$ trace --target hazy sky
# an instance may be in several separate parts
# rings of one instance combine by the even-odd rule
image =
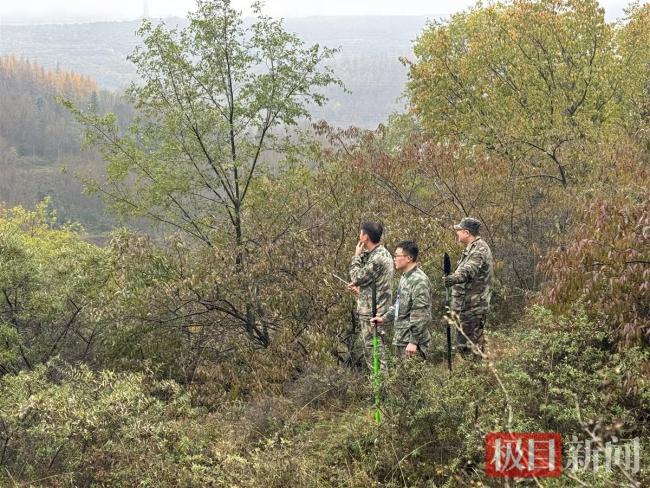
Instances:
[[[28,22],[32,20],[41,23],[49,19],[55,22],[66,20],[121,20],[134,19],[142,16],[146,6],[151,17],[183,16],[195,6],[195,0],[0,0],[0,23]],[[309,0],[266,0],[265,12],[273,16],[290,17],[329,15],[445,15],[462,9],[476,2],[472,0]],[[600,2],[606,9],[608,19],[612,20],[622,15],[622,9],[629,2],[622,0],[605,0]],[[246,11],[251,2],[247,0],[232,0],[236,8]]]

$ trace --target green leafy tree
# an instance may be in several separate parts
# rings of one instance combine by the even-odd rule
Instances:
[[[499,154],[516,163],[514,170],[520,180],[539,179],[566,185],[582,176],[592,165],[589,145],[617,127],[629,115],[623,108],[621,88],[630,70],[637,66],[629,63],[630,53],[624,58],[616,47],[614,26],[605,22],[604,11],[595,0],[524,0],[474,9],[454,15],[449,21],[433,23],[418,40],[415,47],[417,61],[411,67],[408,89],[412,108],[438,140],[457,138],[469,145],[479,145]]]
[[[56,215],[48,210],[46,200],[32,212],[19,207],[8,210],[0,208],[0,375],[26,369],[31,369],[57,355],[65,359],[93,361],[94,347],[102,330],[89,311],[108,277],[106,252],[94,245],[83,241],[80,229],[70,226],[59,228],[55,227]]]
[[[190,26],[180,31],[144,22],[139,32],[145,45],[130,55],[142,82],[131,87],[129,94],[139,116],[125,133],[121,133],[114,116],[100,117],[77,110],[67,103],[87,129],[87,141],[99,149],[108,163],[106,182],[88,181],[89,188],[103,193],[116,210],[124,215],[146,217],[177,229],[210,248],[229,249],[236,267],[228,272],[240,273],[241,287],[232,292],[244,303],[228,313],[259,345],[268,346],[270,339],[267,328],[259,324],[261,304],[256,278],[247,273],[246,256],[254,253],[259,245],[258,230],[246,226],[247,206],[256,178],[271,169],[264,163],[291,153],[296,147],[286,135],[286,129],[309,115],[308,104],[321,105],[326,99],[319,89],[338,82],[323,64],[335,51],[315,45],[308,47],[296,36],[284,30],[282,22],[263,15],[260,3],[252,5],[257,18],[248,26],[240,12],[233,9],[230,0],[198,1],[197,11],[189,14]]]
[[[228,222],[229,244],[242,248],[250,236],[244,236],[245,201],[263,160],[271,151],[287,152],[286,140],[277,137],[277,128],[295,125],[300,119],[308,116],[308,103],[320,105],[326,100],[318,90],[337,81],[323,64],[335,51],[315,45],[307,48],[298,37],[284,30],[282,22],[263,15],[260,4],[252,5],[257,18],[250,26],[245,23],[240,12],[233,9],[230,0],[199,1],[197,11],[189,14],[190,26],[180,31],[145,21],[138,32],[145,44],[129,57],[136,67],[141,83],[130,88],[129,95],[140,116],[126,133],[121,133],[113,116],[101,118],[75,111],[87,128],[88,142],[99,147],[108,163],[106,184],[88,182],[92,188],[105,194],[116,209],[126,215],[145,216],[180,229],[211,247],[222,237],[224,219]]]
[[[621,86],[621,96],[628,118],[626,126],[627,132],[647,141],[648,137],[647,127],[650,121],[650,5],[646,2],[641,5],[635,2],[631,4],[627,11],[627,17],[624,23],[618,31],[616,39],[622,58],[626,63],[625,82]]]

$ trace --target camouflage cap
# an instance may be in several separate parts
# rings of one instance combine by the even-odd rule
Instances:
[[[460,223],[453,226],[454,230],[461,230],[463,229],[469,231],[473,235],[478,235],[481,224],[479,220],[469,217],[461,219]]]

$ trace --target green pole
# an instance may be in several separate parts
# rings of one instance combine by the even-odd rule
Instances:
[[[374,416],[377,423],[381,423],[380,398],[381,393],[380,372],[379,341],[376,324],[371,324],[374,325],[373,330],[373,384],[374,394],[375,412]],[[376,285],[374,281],[372,284],[372,317],[374,318],[377,314],[377,306]]]

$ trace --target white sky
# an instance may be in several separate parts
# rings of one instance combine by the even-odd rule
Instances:
[[[151,17],[183,16],[196,5],[194,0],[0,0],[0,23],[27,22],[33,20],[41,23],[50,19],[54,22],[65,20],[125,20],[135,19],[143,15],[145,3],[148,3],[148,12]],[[265,13],[278,17],[292,17],[338,15],[421,15],[436,16],[449,14],[475,4],[473,0],[266,0]],[[630,2],[623,0],[601,0],[601,4],[605,7],[608,19],[612,20],[623,15],[622,9]],[[235,7],[246,12],[251,2],[247,0],[232,0]]]

